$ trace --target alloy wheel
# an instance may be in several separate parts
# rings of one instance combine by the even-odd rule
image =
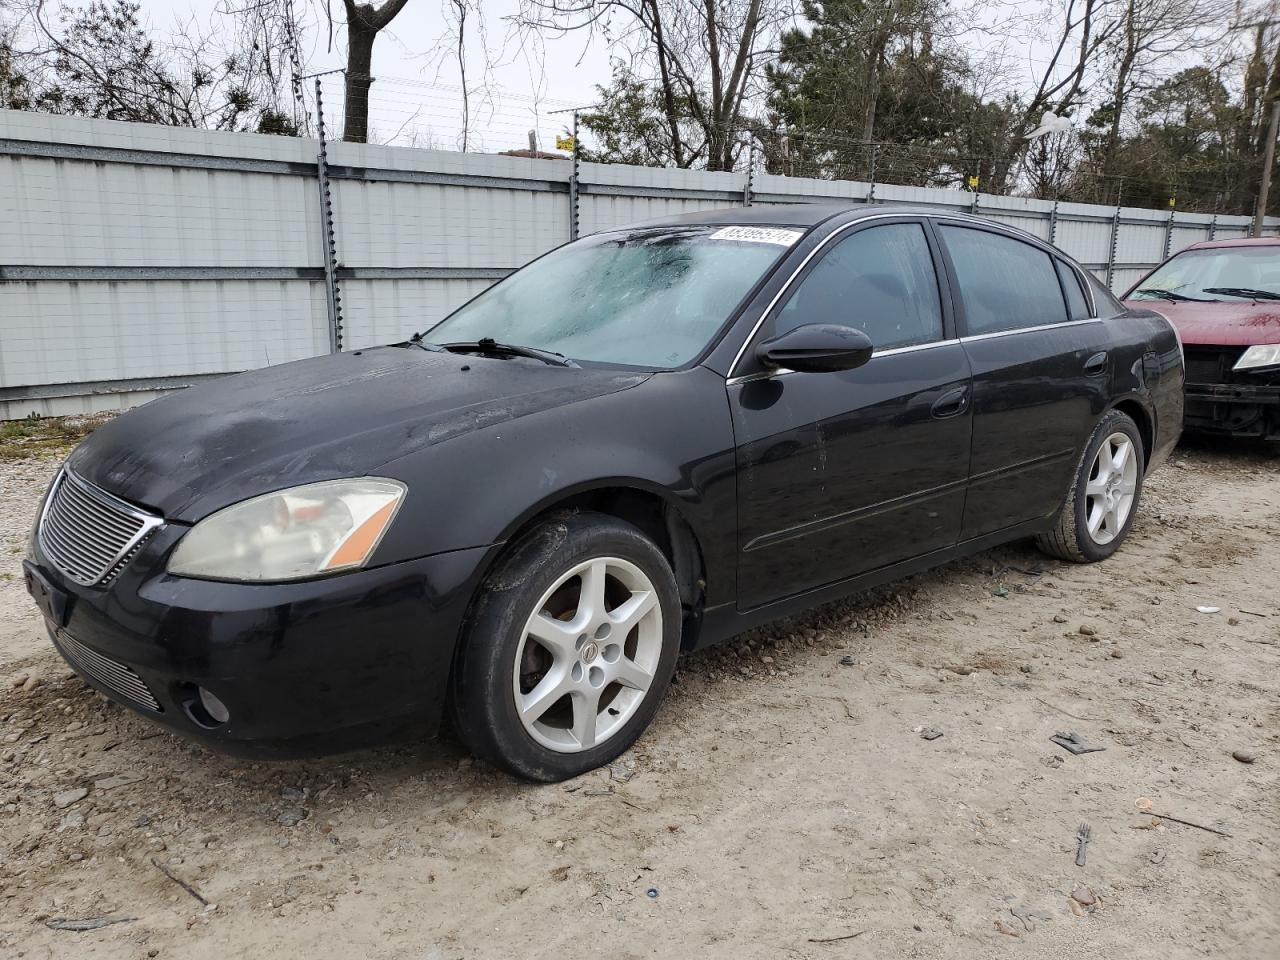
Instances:
[[[662,653],[663,630],[661,605],[654,585],[638,565],[617,557],[599,557],[586,560],[562,574],[544,594],[527,620],[515,659],[513,683],[516,710],[526,731],[536,742],[556,752],[575,753],[596,747],[618,732],[642,704],[652,684]]]
[[[1086,527],[1091,540],[1100,545],[1108,544],[1122,531],[1132,509],[1138,481],[1138,467],[1136,450],[1131,438],[1121,432],[1115,432],[1106,438],[1096,453],[1086,485]]]

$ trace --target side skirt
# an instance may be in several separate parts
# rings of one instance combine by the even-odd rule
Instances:
[[[685,649],[700,649],[723,641],[752,628],[861,592],[898,580],[1011,541],[1035,535],[1047,529],[1051,517],[1032,520],[933,552],[744,611],[729,603],[705,610],[702,625],[691,643],[685,643]]]

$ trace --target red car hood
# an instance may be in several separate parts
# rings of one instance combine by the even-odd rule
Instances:
[[[1165,300],[1144,300],[1126,300],[1127,306],[1137,309],[1153,310],[1165,316],[1176,326],[1184,344],[1234,346],[1250,346],[1260,344],[1280,343],[1280,301],[1253,303],[1243,301],[1202,303],[1176,303]]]

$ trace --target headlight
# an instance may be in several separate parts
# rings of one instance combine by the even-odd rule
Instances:
[[[1280,365],[1280,344],[1264,344],[1249,347],[1242,355],[1232,369],[1236,370],[1243,370]]]
[[[263,495],[221,510],[196,524],[179,543],[168,564],[169,573],[193,577],[246,581],[278,581],[303,579],[363,566],[390,525],[407,488],[397,481],[378,477],[318,482]]]

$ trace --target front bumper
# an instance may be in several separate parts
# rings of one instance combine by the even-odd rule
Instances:
[[[1244,437],[1266,438],[1280,435],[1280,386],[1225,383],[1188,383],[1186,387],[1185,428],[1189,431]]]
[[[1235,366],[1244,351],[1245,347],[1190,344],[1185,347],[1187,378],[1186,388],[1185,427],[1187,431],[1241,437],[1263,438],[1280,436],[1280,375],[1272,371],[1236,371]]]
[[[222,583],[174,577],[163,572],[163,560],[181,531],[163,530],[105,587],[81,587],[59,573],[34,543],[27,567],[28,584],[44,612],[59,652],[85,680],[114,700],[175,731],[226,752],[265,757],[306,756],[333,753],[409,735],[433,733],[442,716],[451,661],[478,571],[489,548],[476,548],[305,582],[281,584]],[[218,724],[199,706],[198,687],[206,689],[225,705],[230,718]],[[154,702],[139,693],[139,682]]]

